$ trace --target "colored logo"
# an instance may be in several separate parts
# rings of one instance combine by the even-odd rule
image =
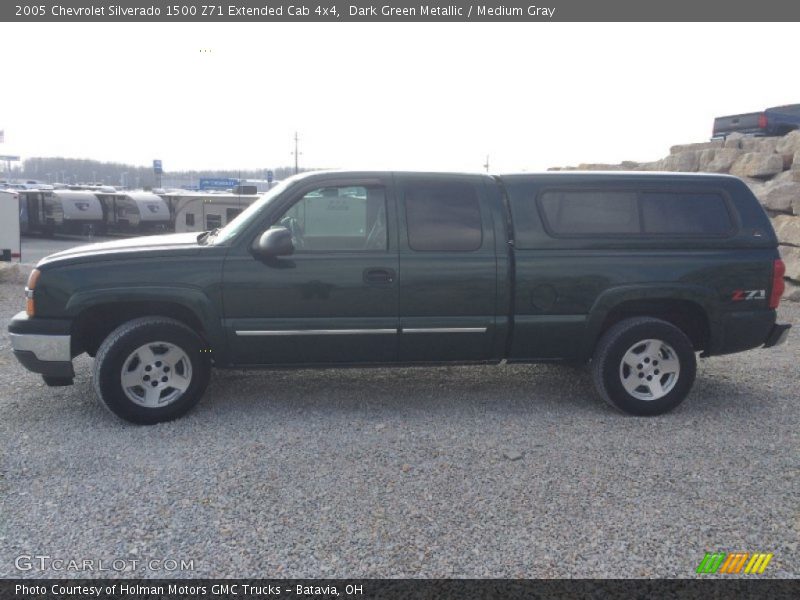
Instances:
[[[696,569],[697,574],[711,574],[715,573],[726,574],[762,574],[773,557],[773,553],[727,553],[719,552],[717,553],[706,553],[703,559]]]

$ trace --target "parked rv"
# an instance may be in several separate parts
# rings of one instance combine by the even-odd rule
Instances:
[[[239,186],[234,187],[234,192],[241,190],[241,193],[245,193],[244,191],[245,187],[250,189],[255,188],[254,193],[262,194],[265,193],[280,183],[280,181],[276,180],[271,181],[260,179],[247,179],[243,180],[240,180]]]
[[[11,190],[0,190],[0,261],[5,261],[20,260],[21,252],[20,229],[20,202],[18,192]]]
[[[52,188],[48,189],[27,189],[18,191],[20,203],[19,221],[22,234],[36,234],[53,235],[54,232],[63,228],[64,214],[61,202],[55,198]]]
[[[171,228],[171,217],[169,208],[164,199],[153,193],[141,191],[132,192],[124,191],[98,191],[94,193],[100,201],[103,213],[105,229],[121,231],[142,231],[164,229]]]
[[[53,190],[54,201],[60,203],[60,207],[63,212],[63,223],[59,229],[69,233],[84,233],[92,231],[97,232],[102,231],[105,225],[102,207],[98,198],[94,193],[86,191],[60,190]]]
[[[170,207],[171,212],[174,216],[174,228],[176,232],[205,231],[223,227],[256,200],[261,197],[257,194],[238,194],[178,191],[162,195]]]

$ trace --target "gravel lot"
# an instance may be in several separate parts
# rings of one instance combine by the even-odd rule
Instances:
[[[76,386],[51,389],[15,363],[6,334],[7,319],[22,307],[22,285],[1,284],[0,289],[0,403],[1,461],[0,576],[42,576],[42,572],[17,572],[14,557],[37,553],[65,559],[194,560],[192,572],[138,571],[139,576],[360,577],[690,577],[706,551],[759,551],[776,553],[763,578],[800,576],[800,490],[799,331],[783,347],[702,361],[693,394],[674,414],[648,420],[618,415],[595,396],[588,374],[567,367],[539,366],[323,371],[217,372],[208,393],[196,410],[179,422],[137,428],[116,419],[96,402],[90,384],[92,360],[84,356],[76,360]],[[800,304],[782,306],[782,320],[800,324]],[[45,576],[92,574],[48,571]]]

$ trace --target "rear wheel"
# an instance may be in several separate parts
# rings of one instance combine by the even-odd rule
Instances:
[[[119,417],[136,424],[152,424],[178,418],[190,410],[201,398],[207,386],[210,372],[210,360],[203,350],[202,341],[196,333],[178,321],[162,317],[145,317],[132,320],[115,329],[103,342],[97,352],[94,370],[94,386],[97,394],[106,407]]]
[[[680,404],[688,394],[694,382],[696,371],[696,359],[692,343],[682,331],[670,323],[659,319],[642,317],[623,320],[612,327],[603,335],[596,349],[592,364],[595,386],[602,397],[613,406],[629,414],[643,416],[659,415],[670,411]]]

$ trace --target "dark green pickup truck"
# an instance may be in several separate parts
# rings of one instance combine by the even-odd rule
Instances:
[[[12,319],[8,330],[17,360],[55,386],[73,383],[72,358],[84,352],[95,357],[94,386],[103,403],[119,417],[141,424],[175,419],[196,404],[207,385],[211,368],[412,365],[558,361],[591,364],[599,394],[617,408],[635,415],[659,415],[677,406],[687,395],[695,378],[696,352],[709,357],[783,342],[790,326],[776,324],[776,308],[783,290],[783,271],[773,227],[745,183],[729,176],[627,173],[551,173],[502,176],[387,172],[321,172],[297,176],[278,186],[220,231],[141,238],[84,246],[46,257],[32,273],[26,291],[28,309]]]

